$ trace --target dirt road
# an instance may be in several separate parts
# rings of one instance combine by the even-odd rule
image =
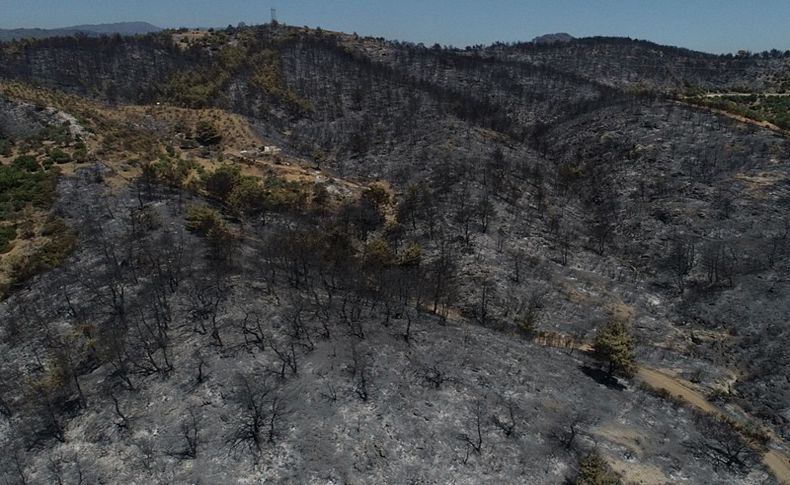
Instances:
[[[703,95],[703,97],[710,98],[733,97],[747,97],[751,96],[764,97],[786,97],[790,96],[790,94],[784,93],[743,93],[732,92],[728,93],[707,93]]]
[[[751,125],[771,130],[785,136],[790,136],[790,131],[781,128],[774,124],[767,121],[761,121],[749,118],[723,110],[689,102],[680,100],[676,100],[675,102],[681,105],[688,106],[698,109],[700,109],[732,119],[742,123]]]
[[[640,366],[637,372],[636,378],[654,389],[663,389],[675,397],[707,413],[720,416],[728,415],[721,409],[707,400],[704,394],[698,390],[694,384],[661,370]],[[782,451],[774,449],[762,451],[763,462],[774,475],[780,485],[790,485],[790,457]],[[592,352],[592,347],[589,343],[576,341],[566,336],[558,335],[541,334],[533,341],[541,345],[563,348],[573,348],[582,352]],[[784,448],[784,444],[778,436],[773,435],[773,441]]]
[[[655,389],[662,389],[670,393],[672,396],[680,398],[692,405],[708,413],[719,414],[720,412],[717,408],[708,402],[705,397],[688,383],[680,379],[655,369],[641,367],[638,371],[637,378],[651,387]]]
[[[672,395],[705,412],[717,415],[725,415],[720,409],[709,402],[703,394],[693,388],[691,384],[658,370],[642,367],[637,374],[638,379],[656,389],[664,389]],[[763,453],[763,462],[773,473],[781,485],[790,485],[790,457],[777,450],[771,449]]]

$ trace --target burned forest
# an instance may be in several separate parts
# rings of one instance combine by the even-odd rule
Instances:
[[[0,484],[233,483],[361,484],[366,483],[786,484],[790,479],[790,237],[790,51],[714,55],[627,38],[555,36],[539,41],[458,48],[417,44],[276,23],[218,29],[172,29],[134,35],[80,35],[0,41]]]

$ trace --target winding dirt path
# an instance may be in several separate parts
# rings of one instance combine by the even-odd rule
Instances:
[[[691,384],[681,379],[672,376],[658,370],[645,367],[640,367],[637,374],[638,379],[656,389],[662,389],[668,392],[673,396],[681,399],[687,403],[707,413],[724,416],[724,411],[710,403],[703,394],[693,388]],[[763,453],[763,462],[773,473],[781,485],[790,485],[790,457],[778,450],[770,449]],[[774,436],[774,440],[778,442],[778,437]]]
[[[690,385],[681,379],[672,376],[659,370],[644,367],[640,367],[637,373],[637,378],[654,389],[662,389],[670,393],[672,396],[681,398],[688,403],[708,413],[715,414],[720,414],[720,410],[706,400],[704,396]]]
[[[698,390],[696,385],[658,369],[640,366],[635,377],[642,382],[655,389],[665,390],[673,396],[702,411],[716,416],[727,416],[727,413],[717,406],[708,401],[704,394]],[[790,485],[790,457],[785,452],[775,449],[761,450],[763,462],[773,474],[780,485]],[[560,348],[572,348],[581,352],[588,353],[592,351],[592,347],[589,343],[577,341],[569,337],[562,335],[541,334],[532,341],[541,345]],[[773,440],[778,446],[786,449],[785,445],[779,437],[771,433]]]
[[[790,484],[790,457],[783,453],[774,450],[770,450],[763,455],[763,462],[775,475],[780,485],[786,485]]]
[[[774,124],[767,121],[761,121],[735,114],[724,110],[690,102],[681,100],[675,100],[674,102],[680,105],[703,110],[738,121],[738,122],[767,129],[785,136],[790,136],[790,131],[785,130]]]

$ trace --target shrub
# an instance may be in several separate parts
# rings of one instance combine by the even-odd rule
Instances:
[[[190,172],[198,166],[194,161],[190,161],[181,159],[174,159],[167,157],[163,157],[146,170],[152,171],[147,176],[152,176],[168,185],[175,187],[182,187],[189,176]]]
[[[88,155],[87,148],[83,147],[81,148],[76,148],[73,153],[72,160],[77,163],[84,163],[88,161]]]
[[[4,156],[6,157],[11,156],[12,152],[12,145],[10,141],[5,139],[0,139],[0,156]]]
[[[71,162],[72,160],[71,156],[59,148],[54,148],[50,153],[50,158],[57,164],[62,164]]]
[[[326,154],[319,147],[315,147],[311,152],[311,156],[316,166],[316,168],[320,169],[321,165],[325,162],[326,158]]]
[[[606,461],[597,450],[593,450],[579,461],[579,472],[575,481],[575,485],[615,485],[620,483],[618,476],[611,471]]]
[[[50,218],[41,233],[51,239],[40,248],[29,258],[20,262],[12,271],[12,278],[15,285],[27,280],[36,275],[52,269],[60,265],[67,256],[77,247],[78,239],[76,232],[66,226],[63,220],[55,218]]]
[[[8,252],[11,248],[11,243],[16,237],[17,230],[15,226],[0,226],[0,253],[4,253]]]
[[[186,215],[186,226],[188,230],[198,233],[205,236],[213,227],[224,223],[217,211],[207,206],[199,205],[194,205],[187,208]]]
[[[58,175],[57,171],[51,171],[45,172],[40,170],[33,172],[28,171],[28,162],[24,162],[25,169],[20,169],[19,164],[0,165],[0,217],[7,218],[9,214],[20,210],[29,204],[41,208],[49,208],[54,198]]]
[[[23,170],[29,172],[35,172],[41,169],[39,164],[34,156],[26,155],[21,156],[13,160],[11,166],[19,170]]]
[[[203,178],[204,185],[209,194],[225,201],[235,187],[241,182],[241,175],[239,167],[231,165],[223,165],[207,175]]]
[[[720,388],[715,388],[708,394],[707,399],[712,402],[725,402],[731,398],[730,393]]]
[[[222,136],[218,129],[212,124],[206,121],[201,121],[197,123],[195,130],[195,138],[202,146],[209,146],[218,145],[222,140]]]
[[[370,184],[364,192],[363,192],[361,197],[363,201],[367,201],[379,210],[383,210],[384,207],[390,203],[390,195],[384,185],[375,182]]]
[[[254,215],[263,213],[267,207],[267,196],[266,192],[257,179],[250,177],[243,177],[230,193],[227,200],[229,206],[239,214]]]
[[[369,265],[375,267],[386,267],[395,265],[398,261],[396,255],[386,240],[378,238],[368,243],[365,249],[365,262]]]
[[[416,243],[412,243],[405,248],[400,254],[400,264],[404,266],[417,266],[421,263],[422,259],[422,250],[419,244]]]
[[[265,179],[264,185],[267,195],[267,199],[268,207],[273,210],[282,210],[292,208],[301,207],[306,201],[305,194],[301,192],[298,184],[294,182],[289,182],[277,176],[271,175]]]
[[[186,218],[186,225],[189,230],[196,232],[205,238],[209,245],[212,255],[216,259],[229,259],[231,254],[236,237],[216,210],[206,206],[191,206],[187,209]]]

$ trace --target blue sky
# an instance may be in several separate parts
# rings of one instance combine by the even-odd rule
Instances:
[[[538,35],[554,32],[567,32],[577,36],[602,35],[627,36],[712,52],[732,52],[742,49],[757,51],[773,48],[790,50],[790,0],[454,0],[73,0],[0,0],[0,28],[33,27],[57,27],[77,24],[141,20],[165,27],[194,26],[225,26],[243,21],[249,24],[268,22],[270,7],[276,7],[281,21],[294,25],[304,25],[431,44],[437,43],[461,46],[497,41],[529,40]]]

